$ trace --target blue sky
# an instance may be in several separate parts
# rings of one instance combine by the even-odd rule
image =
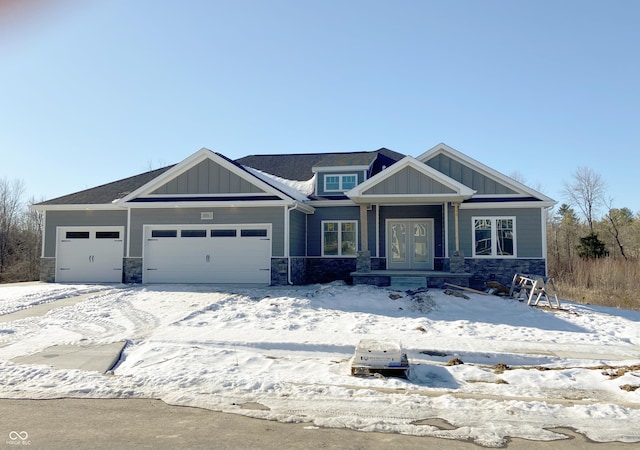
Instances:
[[[68,1],[39,10],[3,11],[0,20],[0,178],[24,180],[28,196],[52,198],[181,161],[204,146],[234,159],[251,154],[376,150],[382,146],[416,157],[441,141],[507,175],[518,172],[528,184],[560,202],[566,201],[561,189],[580,165],[601,174],[614,207],[627,207],[639,213],[640,139],[640,2],[628,0],[609,2],[584,0],[486,1],[273,0],[187,1],[112,0],[107,2]]]

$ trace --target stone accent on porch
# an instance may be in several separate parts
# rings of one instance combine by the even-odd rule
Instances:
[[[426,282],[426,286],[430,288],[444,288],[446,283],[455,284],[459,286],[468,287],[471,278],[474,274],[463,272],[457,273],[437,271],[412,271],[390,270],[372,270],[368,272],[353,272],[350,274],[353,280],[353,284],[360,284],[380,286],[392,286],[392,278],[423,278]]]

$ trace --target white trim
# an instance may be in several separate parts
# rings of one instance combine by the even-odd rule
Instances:
[[[126,206],[131,209],[160,208],[214,208],[218,207],[222,208],[227,207],[231,207],[242,208],[249,207],[253,208],[258,207],[277,207],[291,205],[291,201],[280,200],[258,201],[240,201],[228,201],[218,202],[214,201],[198,202],[140,202],[130,203]]]
[[[443,218],[443,225],[444,251],[443,258],[449,258],[449,203],[442,204],[443,213],[444,217]]]
[[[146,199],[161,198],[199,198],[208,197],[225,198],[242,196],[259,197],[272,197],[274,194],[263,192],[256,193],[225,193],[213,194],[209,193],[205,194],[154,194],[142,195],[136,198]]]
[[[471,216],[471,241],[472,257],[478,259],[518,259],[517,242],[517,229],[516,216],[481,216]],[[500,255],[496,254],[497,238],[496,220],[512,220],[513,226],[513,255]],[[475,220],[491,220],[491,255],[477,255],[476,252],[475,227]]]
[[[107,210],[120,211],[124,208],[122,206],[111,204],[58,204],[56,205],[33,205],[32,208],[38,211],[46,211],[85,210]]]
[[[547,235],[546,208],[541,208],[541,226],[542,258],[547,262],[545,265],[545,271],[548,272],[548,263],[547,258],[548,254],[547,249]],[[545,273],[545,276],[548,276],[548,273]]]
[[[443,154],[466,166],[471,168],[488,177],[500,182],[516,191],[538,198],[544,202],[551,202],[551,206],[555,205],[557,202],[549,197],[491,168],[467,155],[462,153],[443,143],[440,143],[417,157],[416,159],[424,163],[440,154]]]
[[[351,171],[365,171],[369,169],[370,165],[360,165],[338,166],[313,166],[311,170],[314,173],[334,171],[340,172]]]
[[[381,253],[380,252],[380,206],[379,204],[375,204],[376,210],[376,222],[375,227],[376,225],[376,257],[379,258]]]
[[[544,208],[549,207],[554,205],[556,203],[540,202],[513,202],[510,201],[506,202],[469,203],[463,203],[460,205],[460,209],[476,209],[480,210],[487,209],[527,209],[543,207]]]
[[[130,257],[131,238],[130,240],[131,234],[131,208],[127,208],[127,217],[126,236],[127,242],[125,254],[126,254],[126,259]]]
[[[294,206],[292,207],[284,206],[284,247],[284,252],[283,258],[290,258],[290,212],[296,207]],[[288,265],[290,266],[290,260]]]
[[[356,206],[358,204],[349,199],[345,199],[343,200],[314,200],[309,202],[309,206],[316,208],[326,207],[343,206]]]

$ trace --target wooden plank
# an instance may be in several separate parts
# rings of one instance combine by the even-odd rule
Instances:
[[[479,294],[486,295],[490,295],[488,293],[470,288],[456,285],[449,283],[443,283],[447,286],[448,286],[466,291]]]

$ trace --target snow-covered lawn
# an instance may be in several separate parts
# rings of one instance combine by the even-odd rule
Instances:
[[[574,304],[563,301],[563,311],[542,310],[511,299],[471,294],[467,300],[436,290],[414,294],[382,288],[338,284],[268,288],[167,285],[146,286],[29,284],[0,287],[0,315],[27,307],[87,293],[87,299],[72,306],[57,308],[42,316],[0,323],[0,398],[52,398],[56,397],[125,398],[138,397],[159,398],[170,404],[194,406],[274,420],[310,422],[314,425],[474,440],[484,446],[503,446],[509,437],[545,440],[565,438],[551,429],[571,426],[594,441],[640,442],[640,388],[640,341],[640,312]],[[96,345],[128,340],[122,359],[112,374],[56,369],[50,366],[15,364],[11,359],[39,352],[53,345]],[[359,341],[363,338],[400,340],[411,364],[408,379],[350,376],[350,360]],[[456,357],[465,364],[447,366]]]

